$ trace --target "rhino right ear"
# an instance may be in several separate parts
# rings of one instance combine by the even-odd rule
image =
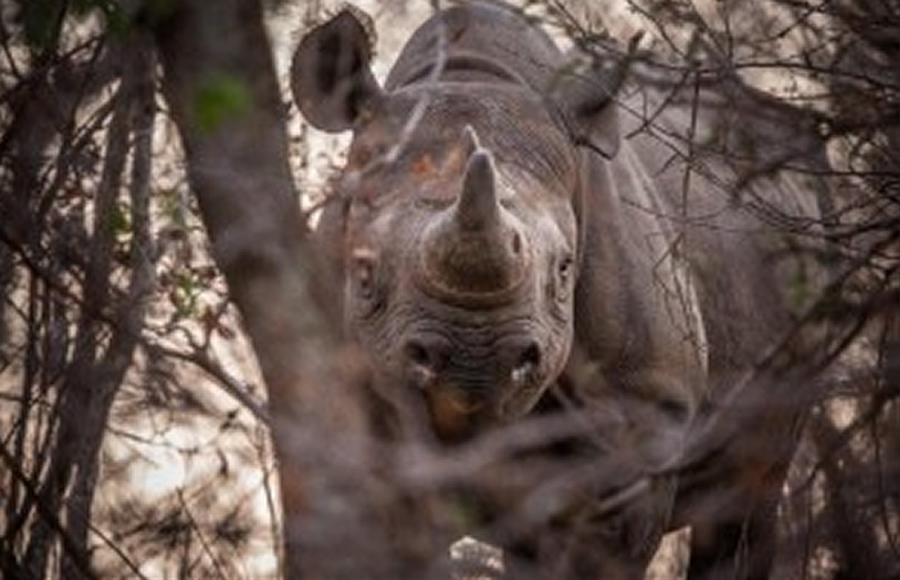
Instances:
[[[622,83],[619,70],[592,63],[586,66],[576,66],[560,71],[552,93],[555,101],[561,112],[569,133],[579,145],[587,146],[608,159],[615,157],[619,150],[619,125],[616,95]]]
[[[324,131],[337,132],[351,129],[360,117],[373,108],[382,97],[383,92],[374,77],[370,68],[372,50],[367,16],[354,9],[344,9],[329,21],[315,28],[303,38],[295,52],[291,66],[291,87],[295,102],[306,119],[314,126]]]
[[[617,96],[625,80],[630,62],[629,56],[619,62],[611,60],[600,60],[577,53],[568,65],[559,71],[549,91],[563,115],[564,121],[571,135],[578,144],[589,147],[608,159],[615,157],[620,145]]]

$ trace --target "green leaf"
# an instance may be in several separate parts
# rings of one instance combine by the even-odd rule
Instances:
[[[127,205],[120,203],[115,205],[109,217],[109,226],[117,237],[121,237],[131,233],[131,225],[130,210]]]
[[[188,269],[180,272],[176,273],[175,278],[176,285],[171,294],[171,298],[177,312],[180,317],[191,317],[197,314],[198,300],[200,289],[197,285],[193,275]]]
[[[230,75],[219,74],[210,76],[201,82],[195,99],[194,108],[195,117],[198,128],[205,131],[212,131],[220,127],[227,121],[240,118],[250,110],[251,99],[249,90],[245,82]]]

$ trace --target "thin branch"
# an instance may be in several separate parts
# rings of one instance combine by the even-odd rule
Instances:
[[[79,573],[88,579],[96,578],[88,561],[74,539],[70,536],[67,529],[52,510],[47,508],[41,500],[39,492],[33,482],[9,453],[4,446],[0,446],[0,458],[7,467],[15,480],[21,485],[29,501],[35,508],[40,519],[57,534],[65,550],[69,554]],[[29,568],[29,573],[43,572]]]

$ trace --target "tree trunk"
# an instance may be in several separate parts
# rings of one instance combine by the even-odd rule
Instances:
[[[367,465],[365,428],[359,401],[351,382],[339,368],[339,323],[328,319],[316,302],[316,280],[321,274],[305,235],[306,229],[288,165],[284,105],[278,88],[260,2],[235,0],[212,2],[199,0],[179,3],[156,27],[164,74],[163,89],[187,153],[189,182],[199,201],[202,217],[212,241],[214,258],[224,274],[254,348],[267,386],[283,501],[287,577],[357,578],[372,571],[371,564],[380,557],[374,539],[385,537],[365,521],[370,495],[363,488],[374,479]]]

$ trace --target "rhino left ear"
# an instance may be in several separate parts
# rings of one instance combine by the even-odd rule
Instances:
[[[577,144],[589,147],[608,159],[615,157],[620,145],[620,137],[617,107],[615,97],[623,81],[624,71],[618,66],[607,62],[585,65],[573,64],[559,73],[551,90],[552,98],[562,113],[567,129]]]
[[[315,127],[330,132],[338,132],[350,129],[368,111],[374,108],[383,95],[383,91],[375,79],[370,68],[372,52],[370,29],[371,23],[367,16],[358,10],[346,8],[329,21],[315,28],[303,38],[295,52],[290,71],[291,87],[295,102],[306,119]]]

